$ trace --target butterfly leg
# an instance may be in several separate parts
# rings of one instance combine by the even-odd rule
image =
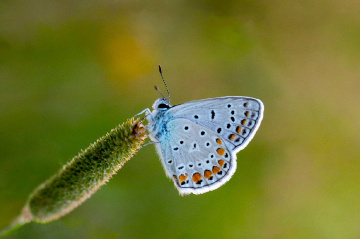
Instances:
[[[157,144],[161,142],[149,142],[145,144],[140,147],[140,149],[143,148],[148,145]]]
[[[146,117],[151,114],[151,112],[149,108],[147,108],[137,114],[135,115],[134,116],[134,117],[142,114],[145,113],[145,117]]]

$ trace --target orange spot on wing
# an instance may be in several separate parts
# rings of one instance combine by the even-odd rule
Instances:
[[[200,173],[197,173],[193,174],[192,180],[196,183],[198,183],[201,179],[201,177]]]
[[[230,139],[228,140],[233,140],[237,137],[236,136],[235,134],[230,134],[228,138]]]
[[[216,173],[220,172],[220,168],[216,166],[214,166],[213,169],[213,173],[216,174]]]
[[[177,180],[177,176],[175,175],[173,175],[173,177],[176,181]]]
[[[225,150],[224,148],[223,148],[219,148],[216,150],[218,154],[222,156],[223,154],[224,156]]]
[[[247,121],[246,119],[243,119],[241,122],[242,125],[245,125]]]
[[[238,126],[236,129],[237,134],[238,133],[241,133],[242,127]]]
[[[249,111],[246,111],[245,114],[247,117],[251,114],[250,113]]]
[[[184,175],[183,174],[179,176],[179,180],[181,184],[182,183],[187,179],[188,175],[186,175],[188,174]]]
[[[219,145],[222,145],[222,142],[220,138],[217,138],[216,141]]]
[[[205,170],[204,175],[205,178],[207,179],[211,177],[212,176],[212,172],[209,170]]]
[[[221,160],[218,161],[218,162],[220,166],[220,167],[224,167],[223,166],[225,162],[225,161],[221,159]]]

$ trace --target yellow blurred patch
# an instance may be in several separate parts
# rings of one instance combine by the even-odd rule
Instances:
[[[102,42],[100,48],[102,58],[101,62],[108,74],[110,80],[116,83],[122,82],[122,83],[131,81],[145,74],[149,73],[154,65],[153,60],[150,53],[143,47],[139,43],[135,37],[127,32],[123,32],[121,31],[114,34],[106,30],[106,33]],[[118,26],[113,28],[114,32],[120,26]]]

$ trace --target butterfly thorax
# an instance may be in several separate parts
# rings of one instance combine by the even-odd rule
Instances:
[[[154,104],[153,105],[153,110],[150,115],[147,116],[149,123],[148,127],[150,134],[149,133],[150,138],[154,141],[159,141],[159,140],[166,132],[166,124],[169,120],[170,118],[167,114],[168,110],[172,107],[171,106],[167,100],[163,98],[159,98],[161,99],[156,100]]]

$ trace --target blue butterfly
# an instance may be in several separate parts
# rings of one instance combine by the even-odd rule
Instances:
[[[173,106],[170,105],[170,96],[167,98],[163,97],[155,101],[152,112],[148,109],[145,110],[147,114],[149,137],[154,142],[167,176],[172,179],[180,194],[201,194],[218,188],[227,182],[232,176],[236,169],[236,153],[246,147],[254,136],[259,127],[263,117],[264,107],[263,103],[258,99],[240,96],[230,96],[193,101]],[[161,67],[159,66],[160,73],[163,79]]]

